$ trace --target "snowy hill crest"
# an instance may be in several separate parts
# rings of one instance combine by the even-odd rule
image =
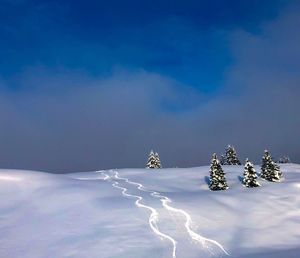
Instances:
[[[226,191],[210,192],[206,178],[209,172],[209,167],[204,167],[181,169],[162,169],[155,171],[144,169],[128,169],[56,175],[41,172],[8,170],[0,170],[0,193],[2,197],[0,203],[0,225],[1,229],[0,242],[0,257],[90,257],[139,257],[143,258],[152,257],[175,257],[179,258],[202,257],[223,257],[229,255],[236,257],[300,257],[300,222],[299,218],[300,202],[300,164],[283,164],[281,167],[285,177],[282,183],[274,183],[257,179],[262,186],[254,188],[244,188],[239,178],[243,173],[244,166],[223,166],[230,188]],[[259,167],[254,168],[259,171]]]

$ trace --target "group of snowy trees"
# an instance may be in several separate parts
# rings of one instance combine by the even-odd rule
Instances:
[[[221,165],[241,165],[241,163],[237,156],[236,151],[233,146],[228,145],[225,152],[225,157],[222,153],[220,162],[214,152],[212,157],[210,169],[210,175],[209,188],[214,191],[221,190],[225,190],[229,188],[226,180],[225,173]],[[273,182],[279,182],[282,177],[282,173],[278,164],[272,160],[272,158],[266,149],[262,159],[261,172],[259,176],[263,179]],[[253,164],[247,158],[244,166],[243,181],[244,186],[249,187],[259,187],[260,185],[257,180],[258,176],[255,169]],[[151,150],[147,161],[146,168],[153,169],[158,169],[162,168],[160,158],[158,153]],[[289,163],[290,159],[285,156],[279,160],[279,163]]]
[[[241,164],[238,159],[235,151],[233,147],[228,146],[226,153],[226,157],[223,156],[222,164],[218,159],[216,154],[213,154],[211,162],[210,171],[210,181],[209,186],[210,190],[214,191],[221,190],[225,190],[229,188],[226,180],[225,173],[221,165],[223,164],[230,165],[237,165]],[[262,160],[261,170],[260,177],[268,181],[275,182],[279,182],[283,175],[278,164],[273,161],[268,151],[265,150]],[[257,180],[258,176],[254,168],[254,165],[247,159],[244,167],[243,182],[244,186],[249,187],[259,187],[260,185]]]
[[[156,151],[155,154],[152,149],[151,152],[150,152],[146,166],[146,168],[154,169],[158,169],[162,167],[161,164],[160,160],[159,155]]]

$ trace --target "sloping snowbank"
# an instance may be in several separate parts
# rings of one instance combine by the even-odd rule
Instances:
[[[186,211],[192,219],[192,228],[197,234],[219,242],[234,257],[300,257],[300,164],[281,165],[285,178],[282,183],[271,183],[260,180],[262,187],[253,189],[244,188],[239,181],[244,169],[240,166],[224,166],[230,189],[226,191],[212,192],[208,190],[207,179],[209,167],[152,170],[140,169],[123,169],[111,171],[78,173],[63,175],[55,175],[41,172],[8,170],[0,170],[0,257],[16,258],[71,257],[101,257],[156,258],[172,257],[171,243],[166,239],[161,240],[149,227],[149,211],[140,208],[135,205],[136,198],[122,197],[122,190],[112,186],[116,181],[120,187],[128,188],[128,194],[143,196],[143,203],[156,209],[159,214],[158,228],[173,237],[178,242],[177,257],[193,257],[226,256],[215,246],[210,246],[213,252],[206,252],[205,247],[196,243],[192,245],[184,225],[184,218],[166,211],[160,200],[123,181],[115,179],[112,175],[117,171],[120,176],[142,184],[146,189],[158,192],[172,200],[171,206]],[[111,175],[109,179],[104,175]]]

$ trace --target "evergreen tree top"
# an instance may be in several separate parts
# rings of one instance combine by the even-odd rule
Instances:
[[[263,161],[272,161],[272,159],[271,155],[270,155],[268,150],[265,150],[264,153],[263,157]]]
[[[245,164],[245,168],[248,167],[254,167],[253,163],[247,158],[246,159]]]
[[[227,149],[234,149],[234,147],[228,144],[227,147]]]
[[[214,153],[213,152],[212,159],[217,159],[217,155],[218,154]]]
[[[268,150],[264,150],[264,156],[267,157],[271,157],[269,151]]]
[[[237,154],[233,146],[229,145],[228,145],[226,149],[226,162],[222,162],[222,163],[226,163],[228,165],[241,165],[241,164],[238,158],[237,159]]]
[[[159,155],[158,153],[153,151],[154,150],[151,150],[149,156],[148,155],[148,160],[146,166],[146,168],[153,168],[153,169],[157,168],[161,168],[161,164],[160,160]]]
[[[219,164],[219,159],[218,161],[217,154],[215,153],[213,153],[211,161],[211,165],[215,165]]]

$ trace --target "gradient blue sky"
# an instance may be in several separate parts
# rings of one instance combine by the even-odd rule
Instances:
[[[228,44],[227,32],[236,29],[241,29],[254,33],[259,33],[262,23],[275,18],[282,9],[286,7],[287,1],[273,0],[261,0],[243,1],[239,0],[171,1],[81,1],[56,1],[4,0],[1,4],[0,13],[1,53],[0,68],[2,77],[10,78],[21,72],[28,67],[34,66],[59,67],[84,70],[98,76],[108,76],[117,67],[124,67],[128,69],[143,69],[169,76],[183,83],[207,92],[213,92],[220,87],[222,87],[224,72],[233,62]]]
[[[0,166],[7,167],[42,169],[53,171],[89,170],[98,168],[143,166],[149,149],[154,148],[161,153],[163,166],[190,166],[208,163],[212,151],[221,152],[227,143],[234,144],[241,152],[242,158],[249,157],[257,162],[264,148],[274,149],[274,157],[289,154],[294,160],[299,161],[296,128],[300,124],[298,116],[299,78],[298,20],[299,4],[295,1],[274,0],[146,1],[84,1],[2,0],[0,4],[0,99],[1,105]],[[279,115],[266,118],[270,113]],[[277,119],[284,117],[282,124]],[[269,97],[262,97],[272,91]]]

